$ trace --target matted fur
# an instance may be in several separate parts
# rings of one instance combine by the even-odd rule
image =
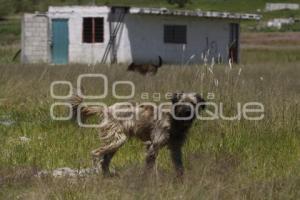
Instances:
[[[204,101],[201,96],[194,93],[181,93],[179,94],[174,94],[171,103],[161,111],[157,110],[152,106],[144,104],[130,106],[127,104],[115,104],[105,109],[93,106],[93,107],[82,106],[80,111],[81,117],[86,117],[97,114],[100,116],[106,116],[106,119],[99,129],[100,140],[104,144],[91,152],[94,161],[101,160],[101,165],[104,175],[110,175],[109,166],[110,162],[113,156],[122,145],[129,139],[133,137],[138,138],[146,144],[146,170],[153,168],[157,156],[159,151],[162,147],[167,146],[170,150],[172,159],[178,176],[183,176],[183,166],[181,153],[181,149],[186,139],[187,133],[195,118],[195,114],[190,120],[176,120],[171,113],[173,107],[175,103],[189,103],[195,108],[198,103],[203,103]],[[183,105],[179,105],[175,107],[175,114],[180,117],[189,116],[191,112],[191,107]],[[76,95],[74,95],[70,101],[73,107],[74,116],[77,116],[78,107],[82,102],[83,99]],[[117,119],[113,116],[123,117],[128,116],[132,116],[131,119],[123,120]],[[122,107],[122,112],[113,113],[118,110]],[[161,117],[159,118],[155,117],[157,112]],[[204,109],[203,105],[199,108]]]

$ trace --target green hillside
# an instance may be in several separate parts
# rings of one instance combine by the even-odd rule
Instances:
[[[124,5],[141,6],[164,7],[169,7],[174,8],[178,5],[170,3],[177,0],[13,0],[9,1],[5,0],[0,0],[0,16],[6,14],[18,13],[23,12],[33,11],[37,10],[42,11],[46,10],[49,5],[89,5],[93,4],[100,5]],[[236,11],[243,11],[254,12],[258,9],[263,9],[266,2],[270,2],[269,0],[206,0],[187,0],[186,8],[191,9],[213,10]],[[272,0],[271,2],[284,2],[299,3],[299,0]]]
[[[49,5],[124,5],[154,7],[159,7],[178,8],[176,4],[169,3],[177,0],[9,0],[11,1],[4,0],[0,0],[0,44],[12,43],[19,39],[20,35],[20,17],[23,12],[46,11]],[[300,0],[187,0],[188,2],[185,7],[185,9],[196,9],[216,11],[225,11],[242,12],[259,13],[264,17],[260,23],[263,24],[269,19],[283,17],[294,17],[300,19],[300,10],[296,11],[287,10],[271,12],[263,12],[266,2],[287,2],[296,3]],[[257,22],[252,21],[242,23],[242,29],[246,31],[278,31],[277,29],[257,29]],[[287,26],[280,30],[281,31],[300,31],[300,22],[293,25]],[[9,18],[9,20],[1,20],[1,18]],[[261,9],[261,13],[257,11]]]

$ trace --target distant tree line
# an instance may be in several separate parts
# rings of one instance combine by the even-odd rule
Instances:
[[[107,4],[118,4],[119,0],[0,0],[0,18],[17,13],[29,12],[38,11],[46,11],[49,5],[76,5]],[[157,1],[145,0],[145,4],[153,2],[165,2],[172,5],[177,5],[177,7],[181,8],[186,7],[184,6],[192,0],[155,0]],[[128,4],[133,4],[139,1],[133,0],[128,0]],[[122,1],[123,3],[125,2],[126,4],[126,1]],[[140,0],[139,3],[140,5]]]
[[[48,6],[51,5],[59,5],[70,4],[68,5],[75,4],[73,5],[80,4],[85,4],[89,2],[92,2],[92,0],[0,0],[0,17],[4,17],[4,16],[13,14],[18,13],[28,12],[39,11],[43,11],[47,10]]]

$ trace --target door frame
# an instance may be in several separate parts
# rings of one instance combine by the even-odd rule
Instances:
[[[230,60],[231,58],[233,63],[239,63],[240,59],[240,24],[238,23],[230,23],[229,26],[229,53],[228,57]]]
[[[54,64],[53,55],[53,48],[54,40],[53,35],[54,37],[53,32],[53,21],[66,21],[67,23],[67,31],[68,29],[67,35],[68,39],[67,43],[68,41],[67,56],[67,65],[69,62],[69,55],[70,39],[70,34],[69,23],[69,19],[67,18],[51,18],[50,23],[50,36],[51,40],[50,45],[51,59],[51,63],[55,65],[60,65],[55,63]]]

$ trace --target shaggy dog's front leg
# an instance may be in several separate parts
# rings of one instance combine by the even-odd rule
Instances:
[[[147,147],[146,157],[145,161],[146,159],[145,173],[147,173],[151,170],[152,170],[155,164],[156,158],[158,154],[159,149],[158,149],[152,144]]]
[[[167,130],[161,129],[154,129],[152,134],[152,139],[151,143],[147,145],[146,160],[146,169],[145,173],[147,173],[151,170],[152,170],[155,164],[155,162],[159,152],[159,150],[167,144],[169,138],[169,134]]]

